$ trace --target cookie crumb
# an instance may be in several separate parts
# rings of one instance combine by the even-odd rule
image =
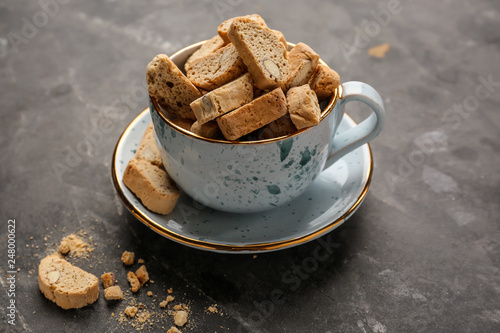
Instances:
[[[130,284],[132,292],[136,292],[140,289],[141,285],[136,275],[132,272],[128,272],[127,275],[127,279]]]
[[[124,264],[128,266],[134,264],[134,259],[135,253],[133,252],[124,251],[122,255],[121,259]]]
[[[116,285],[114,286],[112,286],[105,289],[104,292],[105,299],[108,301],[113,300],[121,300],[124,298],[123,293],[120,287]]]
[[[150,296],[154,296],[153,295],[152,291],[148,291],[147,294],[147,296],[152,297]]]
[[[179,326],[180,327],[184,326],[187,322],[188,315],[186,311],[180,310],[174,314],[174,319],[175,325]]]
[[[140,264],[144,264],[145,263],[144,259],[140,258],[141,259],[138,259],[137,263]]]
[[[131,318],[135,317],[138,311],[138,308],[134,306],[127,306],[124,312],[125,312],[126,315]]]
[[[179,331],[176,327],[172,327],[166,332],[169,333],[181,333],[181,331]]]
[[[149,275],[146,269],[146,267],[147,266],[143,265],[136,270],[135,274],[140,282],[142,287],[149,279]]]

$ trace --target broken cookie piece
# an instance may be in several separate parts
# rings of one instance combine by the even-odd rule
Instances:
[[[114,273],[110,272],[109,272],[101,275],[101,279],[103,286],[105,289],[111,287],[115,285],[116,281],[116,279]]]
[[[136,275],[132,272],[128,272],[127,275],[127,279],[131,287],[131,291],[133,292],[137,292],[140,289],[141,285],[141,284]]]
[[[104,292],[105,299],[108,301],[113,300],[122,300],[124,297],[123,293],[121,289],[118,285],[114,285],[116,286],[112,286],[105,289]]]

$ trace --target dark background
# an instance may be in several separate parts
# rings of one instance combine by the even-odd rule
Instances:
[[[500,332],[500,157],[500,3],[494,0],[462,1],[407,0],[307,1],[253,1],[231,0],[177,1],[52,1],[52,7],[45,7],[36,1],[1,1],[0,8],[0,274],[0,331],[35,332],[113,332],[134,330],[127,324],[119,324],[116,318],[128,303],[109,304],[101,297],[97,303],[78,310],[61,310],[39,292],[36,274],[38,263],[66,234],[82,231],[94,239],[95,249],[89,258],[69,260],[97,275],[109,270],[117,272],[122,289],[127,286],[119,257],[125,248],[146,261],[153,283],[136,297],[149,307],[165,298],[167,288],[173,287],[177,302],[191,302],[190,323],[181,332]],[[185,46],[214,36],[219,23],[232,16],[260,13],[271,28],[282,31],[289,42],[307,42],[341,77],[341,81],[360,80],[374,86],[383,97],[387,113],[385,131],[371,144],[375,165],[373,180],[365,202],[348,222],[324,238],[339,244],[332,255],[309,274],[296,271],[320,243],[316,241],[294,248],[256,256],[216,254],[184,247],[155,234],[131,215],[117,197],[109,175],[112,152],[122,131],[147,105],[146,97],[138,93],[145,84],[145,66],[158,53],[170,54]],[[7,324],[7,221],[15,218],[17,247],[16,327]],[[85,135],[104,121],[111,125],[110,133],[91,144]],[[145,330],[164,332],[172,325],[171,316],[163,316]],[[385,42],[392,46],[384,58],[369,57],[367,50]],[[206,307],[216,303],[224,315],[205,313]],[[67,155],[80,148],[79,158],[68,163]],[[66,165],[58,177],[55,166]],[[271,302],[276,293],[282,296],[276,304]],[[156,296],[148,298],[145,291],[151,290]]]

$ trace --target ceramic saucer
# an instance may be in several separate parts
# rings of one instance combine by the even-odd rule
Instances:
[[[123,183],[122,176],[128,162],[134,155],[144,133],[151,119],[147,108],[129,124],[118,141],[113,155],[112,166],[112,176],[115,187],[122,201],[134,216],[158,233],[177,242],[199,249],[229,253],[253,253],[271,251],[291,247],[307,242],[335,229],[348,219],[361,204],[369,188],[373,167],[373,162],[370,146],[366,144],[346,155],[321,173],[310,187],[299,197],[288,204],[264,212],[239,214],[223,212],[204,207],[185,194],[181,194],[175,209],[167,217],[150,212]],[[338,133],[355,126],[355,122],[346,115],[339,126]]]

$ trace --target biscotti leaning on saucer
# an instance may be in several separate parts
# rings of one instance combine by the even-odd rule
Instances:
[[[169,214],[174,208],[180,195],[180,191],[173,180],[164,169],[162,163],[160,153],[155,141],[152,125],[150,124],[145,133],[142,139],[136,154],[129,162],[125,170],[123,177],[124,184],[139,198],[146,208],[156,213],[164,215]]]
[[[93,303],[98,299],[99,293],[99,281],[97,277],[75,266],[55,255],[51,255],[41,260],[39,265],[38,276],[39,287],[44,296],[55,303],[63,309],[77,309]]]

